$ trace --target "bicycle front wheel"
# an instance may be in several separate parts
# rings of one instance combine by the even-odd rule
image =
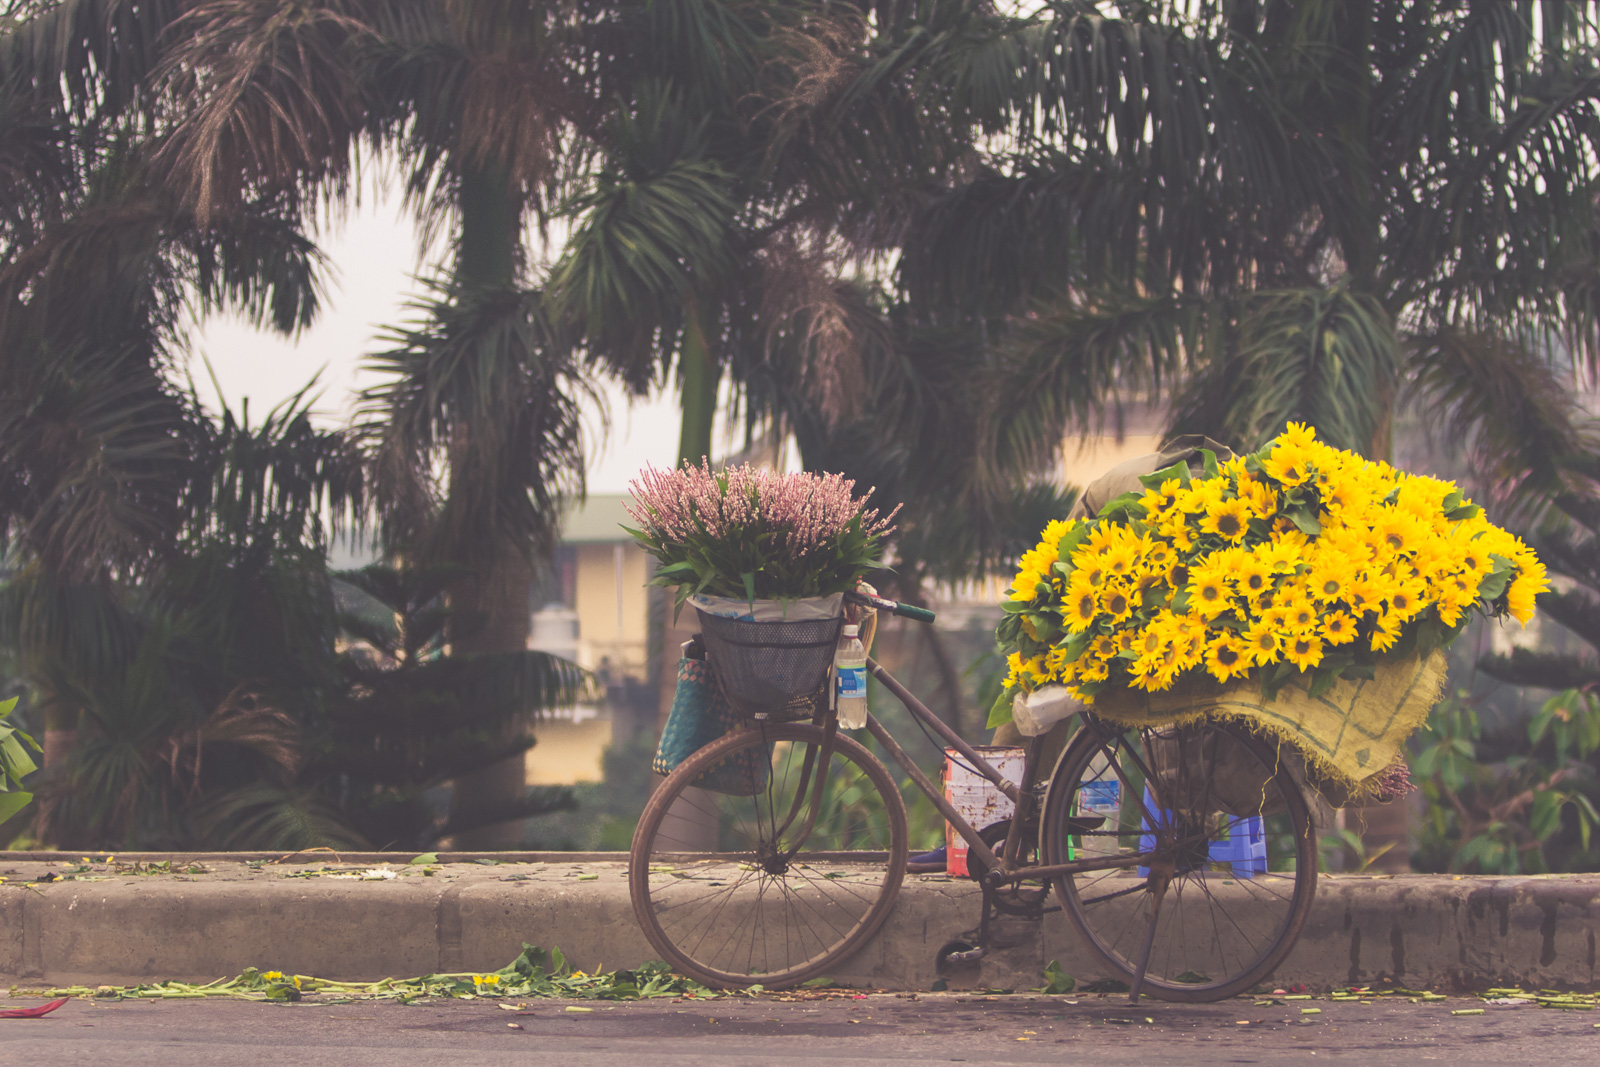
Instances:
[[[819,975],[857,950],[884,923],[900,888],[907,861],[907,823],[902,797],[884,765],[853,739],[837,733],[823,768],[824,729],[810,724],[763,725],[729,734],[694,754],[663,781],[641,815],[630,854],[630,889],[635,912],[648,941],[675,970],[709,985],[727,988],[791,985]],[[814,804],[819,773],[823,776],[820,804]]]
[[[1309,916],[1317,879],[1317,842],[1304,794],[1279,761],[1276,748],[1242,729],[1220,723],[1125,731],[1096,722],[1083,727],[1057,763],[1042,818],[1041,840],[1047,864],[1118,857],[1133,861],[1123,868],[1060,875],[1054,883],[1067,920],[1111,975],[1160,999],[1185,1002],[1215,1001],[1246,992],[1270,975],[1292,947]]]

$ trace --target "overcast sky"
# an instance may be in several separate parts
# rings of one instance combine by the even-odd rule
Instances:
[[[227,403],[237,411],[248,397],[253,419],[296,392],[320,372],[318,412],[329,425],[345,422],[353,409],[356,391],[377,379],[361,367],[362,354],[378,347],[381,328],[407,319],[406,303],[420,291],[413,278],[419,271],[415,229],[396,198],[368,195],[341,225],[325,227],[317,237],[332,266],[324,309],[316,325],[293,340],[255,329],[235,316],[215,316],[194,332],[191,370],[202,398],[214,406],[218,399],[201,358],[208,359]],[[677,454],[678,420],[676,390],[632,404],[612,385],[605,390],[613,427],[603,443],[592,446],[587,485],[592,493],[620,492],[643,465],[672,466]],[[593,435],[599,432],[598,412],[591,407],[585,420]],[[717,437],[720,446],[726,441],[726,430]]]

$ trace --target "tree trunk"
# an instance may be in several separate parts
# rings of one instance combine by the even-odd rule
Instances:
[[[710,355],[696,305],[692,300],[687,307],[684,339],[680,354],[680,373],[682,417],[678,463],[680,467],[685,463],[696,465],[709,457],[720,375]]]
[[[516,285],[520,258],[522,204],[503,167],[490,162],[463,169],[457,190],[461,220],[456,259],[456,281],[462,285],[506,290]],[[522,546],[497,536],[491,560],[454,586],[450,594],[451,607],[463,614],[461,632],[451,634],[452,656],[526,651],[531,623],[529,600],[532,572]],[[451,819],[455,821],[519,800],[526,790],[525,760],[520,754],[453,783]],[[519,848],[524,835],[521,819],[456,834],[455,847],[475,850]],[[507,726],[507,737],[528,727],[524,720]]]
[[[494,563],[482,573],[469,576],[454,585],[449,596],[452,612],[461,615],[460,631],[451,633],[451,656],[456,657],[526,650],[531,624],[529,597],[533,574],[525,558],[508,540],[497,539]],[[519,754],[455,781],[451,801],[451,821],[469,821],[474,813],[489,810],[519,800],[526,791],[525,757]],[[454,848],[475,850],[513,850],[521,847],[524,835],[523,821],[518,819],[456,834]],[[509,740],[529,726],[527,720],[520,716],[505,726],[499,740]]]

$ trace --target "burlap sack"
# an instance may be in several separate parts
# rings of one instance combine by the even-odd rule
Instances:
[[[1443,652],[1435,652],[1428,660],[1410,659],[1380,663],[1372,680],[1339,681],[1326,693],[1314,699],[1298,685],[1284,685],[1274,701],[1265,700],[1256,681],[1248,681],[1225,687],[1207,680],[1195,680],[1163,693],[1123,690],[1101,692],[1090,710],[1101,718],[1132,728],[1190,724],[1205,719],[1234,720],[1303,754],[1310,772],[1308,778],[1338,807],[1369,791],[1368,782],[1402,756],[1406,738],[1421,725],[1441,694],[1447,667]]]

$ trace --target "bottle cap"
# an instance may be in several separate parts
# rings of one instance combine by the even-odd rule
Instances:
[[[856,624],[846,624],[843,628],[843,635],[850,637],[858,636],[859,632],[859,626]]]

